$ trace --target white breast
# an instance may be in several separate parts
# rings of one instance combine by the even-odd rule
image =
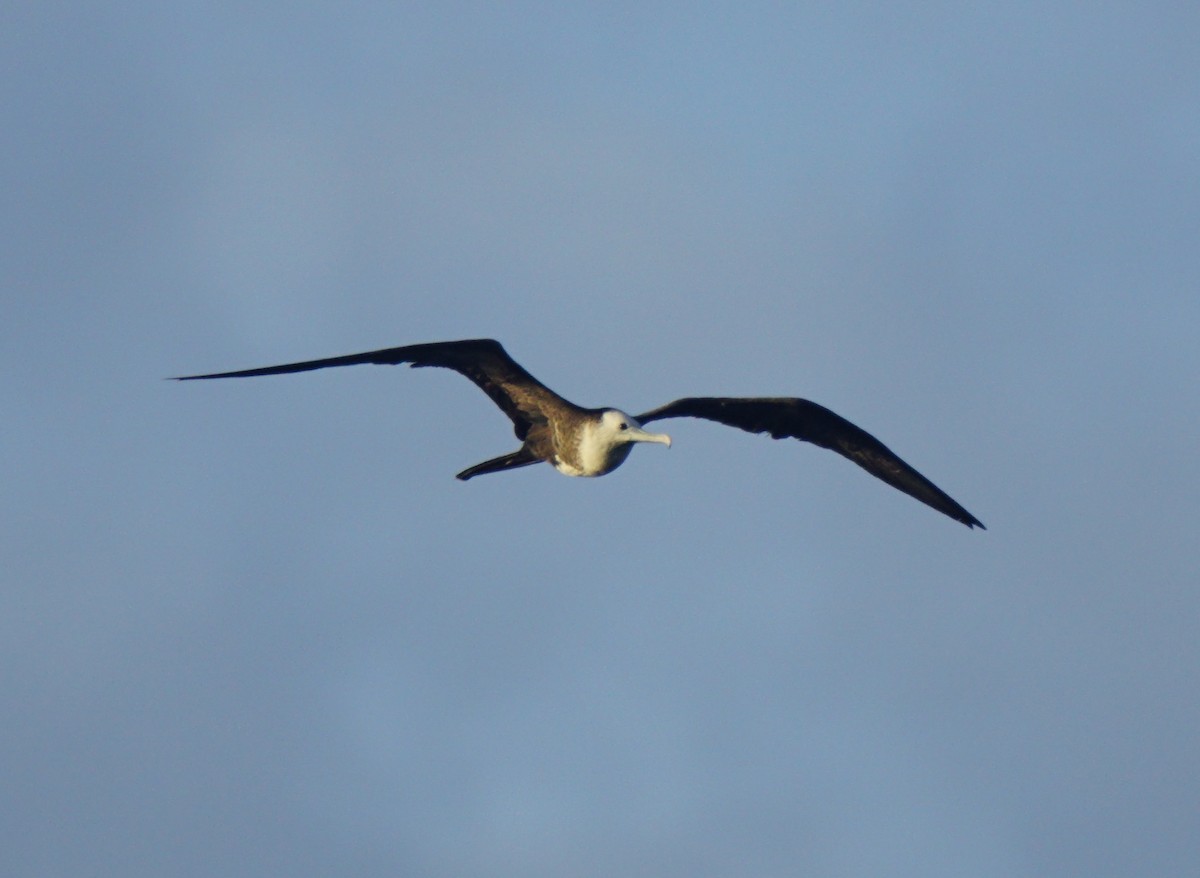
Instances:
[[[614,443],[610,437],[606,436],[594,425],[586,425],[578,444],[578,466],[567,463],[556,457],[554,461],[555,468],[560,472],[570,476],[594,477],[607,474],[624,462],[631,449],[631,445],[623,442]]]
[[[590,475],[579,468],[571,465],[563,461],[556,457],[553,462],[554,467],[561,473],[570,476],[576,477]]]

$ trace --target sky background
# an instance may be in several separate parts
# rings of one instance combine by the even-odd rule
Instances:
[[[0,10],[0,464],[0,871],[9,876],[740,876],[1194,876],[1200,868],[1200,596],[1196,526],[1200,513],[1200,10],[1194,3],[594,4],[9,3]],[[163,378],[478,335],[496,337],[533,373],[574,402],[640,411],[683,395],[797,395],[823,403],[878,436],[989,526],[970,532],[824,450],[688,420],[665,422],[675,447],[644,446],[607,479],[565,479],[544,466],[457,483],[454,472],[517,447],[506,419],[468,382],[448,371],[369,367],[187,386]]]

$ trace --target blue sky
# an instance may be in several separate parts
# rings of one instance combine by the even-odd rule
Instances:
[[[5,488],[0,506],[0,694],[10,710],[0,734],[0,861],[21,875],[860,876],[1193,875],[1198,866],[1200,598],[1196,589],[1200,407],[1200,13],[1185,4],[846,4],[827,9],[778,4],[324,6],[124,3],[14,6],[0,13],[0,274],[5,292],[0,350]],[[797,395],[822,403],[874,433],[989,525],[971,533],[825,451],[690,421],[668,422],[674,448],[644,447],[603,480],[564,479],[545,466],[458,483],[455,471],[516,447],[506,419],[470,384],[452,373],[373,367],[186,386],[162,378],[476,335],[497,337],[533,373],[574,402],[640,411],[682,395]]]

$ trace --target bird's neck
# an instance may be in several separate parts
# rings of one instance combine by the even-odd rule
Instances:
[[[577,432],[573,442],[567,442],[562,444],[554,464],[559,471],[568,475],[590,477],[605,475],[620,466],[628,456],[632,448],[632,443],[615,441],[595,424],[586,424]]]

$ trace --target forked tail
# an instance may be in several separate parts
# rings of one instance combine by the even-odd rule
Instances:
[[[485,461],[470,467],[457,474],[456,478],[465,481],[477,475],[517,468],[541,462],[541,459],[524,447],[515,452]]]

